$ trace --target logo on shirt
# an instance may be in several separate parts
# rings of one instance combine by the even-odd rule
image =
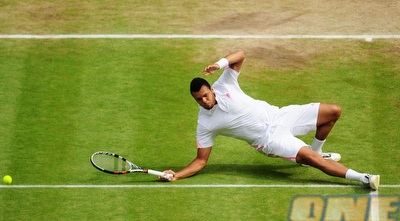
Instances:
[[[230,93],[228,93],[230,92],[226,93],[226,95],[230,100]]]

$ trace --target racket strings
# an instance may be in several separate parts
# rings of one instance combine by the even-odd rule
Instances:
[[[127,162],[120,158],[108,155],[101,154],[99,155],[95,155],[93,159],[94,163],[98,166],[104,169],[109,171],[120,172],[125,172],[129,170],[130,168],[129,164]]]

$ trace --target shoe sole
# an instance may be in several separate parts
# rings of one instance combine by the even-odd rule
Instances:
[[[369,186],[374,190],[378,190],[380,182],[380,175],[376,175],[372,176],[370,181]]]

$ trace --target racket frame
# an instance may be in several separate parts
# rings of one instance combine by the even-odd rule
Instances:
[[[93,153],[90,159],[91,164],[97,169],[103,172],[111,174],[120,175],[131,173],[146,173],[166,178],[166,179],[171,180],[172,176],[172,174],[166,174],[163,172],[158,171],[145,168],[141,168],[141,167],[135,164],[134,164],[125,158],[117,154],[105,151],[98,151],[94,153]],[[123,161],[127,163],[129,165],[129,169],[126,171],[121,171],[123,172],[117,171],[113,171],[107,170],[103,168],[96,164],[94,158],[97,155],[106,155],[112,157],[118,158]]]

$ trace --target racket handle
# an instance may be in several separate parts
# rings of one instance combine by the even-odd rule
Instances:
[[[169,180],[169,182],[172,178],[172,174],[166,174],[163,172],[153,170],[149,169],[147,170],[148,174],[150,174],[163,177]]]

